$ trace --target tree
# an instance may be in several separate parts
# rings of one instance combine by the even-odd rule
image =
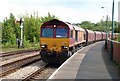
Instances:
[[[48,12],[48,16],[42,17],[40,18],[42,23],[53,19],[59,19],[53,15],[49,15],[51,14]]]
[[[25,16],[24,17],[24,35],[26,38],[26,40],[30,40],[30,42],[34,42],[34,39],[37,39],[35,40],[39,42],[40,32],[40,28],[43,23],[52,19],[57,18],[53,15],[50,15],[50,13],[48,13],[48,16],[43,17],[39,17],[37,16],[36,18],[35,14],[34,12],[34,15],[29,16],[31,17]]]
[[[4,44],[8,42],[9,43],[13,44],[13,42],[15,45],[16,41],[15,43],[15,38],[19,37],[19,32],[20,34],[18,25],[15,24],[15,18],[13,14],[11,12],[9,18],[6,17],[4,21],[3,20],[2,29],[2,43],[4,43]],[[14,42],[12,41],[14,40]]]
[[[75,24],[83,28],[88,29],[94,30],[94,28],[95,24],[90,22],[91,21],[84,21],[80,24],[79,23]]]
[[[106,21],[102,21],[102,19],[100,22],[96,23],[92,23],[89,21],[84,21],[81,23],[74,24],[76,25],[86,29],[97,31],[102,31],[106,32]],[[115,24],[114,29],[115,34],[116,33],[119,32],[120,28],[119,26],[118,28],[118,22],[114,21],[114,26]],[[108,31],[111,31],[112,23],[113,22],[109,20],[108,23]]]
[[[115,21],[114,24],[114,28],[115,26],[114,31],[116,33],[118,33],[120,30],[118,28],[118,22]]]

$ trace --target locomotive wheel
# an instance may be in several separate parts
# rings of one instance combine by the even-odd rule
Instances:
[[[72,56],[72,52],[70,51],[68,51],[68,57]]]
[[[75,49],[73,49],[72,52],[73,55],[75,53]]]
[[[76,53],[78,50],[78,46],[75,50]]]

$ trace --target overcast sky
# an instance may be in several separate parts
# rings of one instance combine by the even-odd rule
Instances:
[[[23,15],[27,12],[31,14],[33,14],[33,12],[38,12],[38,15],[41,16],[45,16],[49,13],[48,12],[52,15],[54,15],[61,19],[61,20],[73,23],[79,23],[83,21],[90,21],[95,23],[100,21],[101,19],[105,20],[105,16],[108,14],[111,20],[112,12],[112,4],[113,0],[2,0],[0,3],[0,11],[1,9],[0,16],[0,21],[3,21],[4,18],[9,16],[10,12],[14,14],[17,17],[22,14]],[[115,13],[114,20],[118,21],[118,3],[120,0],[115,0]],[[103,9],[100,7],[104,6],[105,8]]]

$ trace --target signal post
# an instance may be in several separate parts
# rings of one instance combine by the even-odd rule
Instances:
[[[20,23],[21,32],[20,43],[20,47],[23,47],[23,23],[24,19],[20,18],[20,19],[15,21],[18,23]]]

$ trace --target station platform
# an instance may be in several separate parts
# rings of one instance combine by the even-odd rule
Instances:
[[[73,55],[60,66],[48,79],[48,81],[52,79],[52,80],[55,79],[115,79],[119,80],[120,78],[117,66],[114,62],[110,60],[110,54],[105,51],[104,48],[104,43],[105,43],[103,40],[102,42],[98,42],[85,47],[84,47],[77,52]]]

